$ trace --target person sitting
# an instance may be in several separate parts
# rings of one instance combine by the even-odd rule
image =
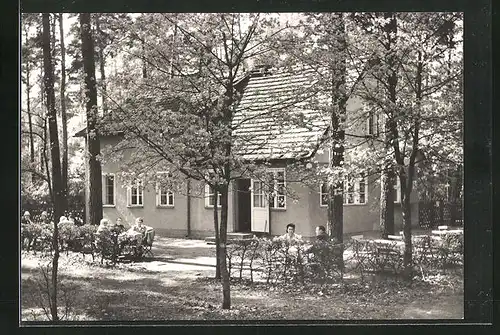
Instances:
[[[143,242],[146,232],[146,231],[151,228],[143,224],[143,217],[140,217],[136,218],[135,223],[126,233],[126,236],[127,234],[129,240],[133,240],[137,241],[137,245],[141,245]]]
[[[41,215],[40,216],[40,223],[43,225],[47,225],[51,224],[50,219],[48,217],[48,213],[46,211],[42,211]]]
[[[147,226],[143,224],[143,219],[142,217],[138,217],[135,221],[135,224],[129,229],[136,232],[141,232],[139,233],[145,234],[146,231],[148,227]]]
[[[330,240],[329,236],[326,231],[326,228],[322,225],[318,226],[317,226],[315,230],[316,236],[316,241],[328,241]]]
[[[302,241],[302,236],[298,234],[295,233],[295,224],[291,223],[289,223],[286,227],[286,232],[285,234],[280,236],[279,239],[289,242],[298,242]]]
[[[122,219],[118,217],[116,220],[114,227],[115,232],[119,234],[125,231],[125,227],[122,222]]]
[[[104,218],[100,220],[100,223],[97,229],[96,233],[97,235],[101,235],[106,232],[109,232],[110,230],[109,223],[110,223],[108,219]]]
[[[21,223],[24,224],[31,224],[34,222],[31,219],[31,215],[29,211],[25,211],[21,219]]]

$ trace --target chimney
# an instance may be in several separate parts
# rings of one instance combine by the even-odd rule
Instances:
[[[263,64],[258,64],[257,66],[256,64],[252,70],[250,70],[250,76],[253,77],[261,77],[271,75],[271,71],[270,70],[272,66],[271,65]]]

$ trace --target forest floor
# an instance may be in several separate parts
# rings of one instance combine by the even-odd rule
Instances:
[[[59,291],[61,314],[69,321],[135,321],[158,320],[330,320],[379,319],[462,319],[464,311],[463,284],[463,275],[461,271],[435,276],[431,281],[414,280],[411,285],[395,278],[377,277],[362,281],[358,278],[346,278],[343,284],[332,285],[322,289],[282,286],[268,287],[262,282],[251,283],[234,280],[231,286],[231,310],[221,309],[222,292],[220,283],[213,278],[215,274],[215,246],[207,244],[202,240],[180,239],[157,237],[153,249],[155,258],[133,263],[119,263],[114,266],[100,264],[99,258],[92,262],[91,257],[71,252],[61,254],[59,275],[62,285]],[[38,321],[47,320],[41,307],[47,305],[44,290],[39,289],[43,282],[40,266],[50,261],[50,257],[23,251],[21,255],[21,316],[23,321]]]

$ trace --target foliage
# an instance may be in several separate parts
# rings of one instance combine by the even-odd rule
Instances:
[[[54,321],[51,312],[51,306],[52,302],[51,298],[53,294],[51,284],[52,280],[51,275],[52,272],[51,263],[44,264],[46,265],[39,264],[38,270],[35,275],[34,281],[36,289],[31,294],[32,301],[43,311],[43,315],[37,314],[35,310],[32,310],[32,321]],[[71,285],[66,285],[66,283],[59,278],[57,286],[60,293],[57,297],[58,299],[57,308],[61,310],[58,319],[60,321],[71,321],[75,316],[75,300],[74,300],[76,288]]]

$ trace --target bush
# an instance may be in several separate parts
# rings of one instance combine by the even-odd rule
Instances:
[[[76,239],[80,237],[80,229],[75,223],[71,222],[66,222],[64,223],[58,224],[59,234],[59,238],[60,250],[75,250]]]

